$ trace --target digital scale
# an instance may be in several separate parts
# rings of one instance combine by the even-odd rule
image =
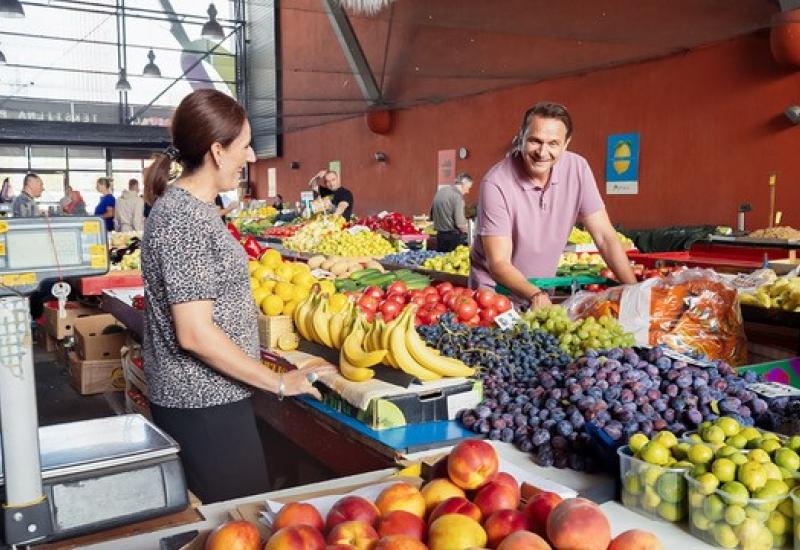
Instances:
[[[102,219],[90,217],[59,217],[55,218],[12,218],[0,220],[0,445],[2,449],[0,460],[0,545],[24,545],[76,536],[183,510],[189,502],[176,442],[141,415],[126,415],[38,428],[28,294],[39,288],[43,281],[58,280],[52,292],[58,298],[60,315],[69,292],[64,278],[105,274],[108,270],[107,235]]]

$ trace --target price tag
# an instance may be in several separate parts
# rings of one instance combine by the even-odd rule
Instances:
[[[83,223],[82,230],[82,234],[98,234],[100,226],[99,227],[99,222],[95,221],[87,221]]]
[[[315,269],[310,272],[310,274],[317,279],[329,279],[333,278],[333,274],[327,270],[319,269]]]
[[[776,382],[755,382],[747,385],[747,389],[752,391],[766,398],[795,397],[800,397],[800,389],[798,389],[788,385]]]
[[[90,257],[90,262],[91,268],[96,269],[103,268],[107,266],[107,257],[104,253],[103,255],[95,255]]]
[[[2,281],[2,285],[8,287],[36,285],[37,281],[37,277],[35,273],[18,273],[16,274],[11,274],[3,275],[0,279]]]
[[[0,234],[6,233],[8,230],[8,222],[4,221],[0,221]]]
[[[102,255],[106,253],[106,248],[104,245],[100,244],[94,244],[89,247],[89,252],[90,256],[98,255]]]
[[[6,254],[6,246],[4,242],[0,242],[0,256],[5,256]]]
[[[513,307],[506,312],[495,317],[495,322],[499,328],[503,330],[507,330],[511,328],[518,323],[523,320]]]

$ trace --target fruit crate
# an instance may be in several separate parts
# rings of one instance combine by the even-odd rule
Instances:
[[[699,481],[691,477],[687,472],[684,476],[687,484],[690,532],[696,537],[710,544],[728,548],[791,548],[794,543],[794,510],[791,496],[779,496],[767,498],[748,498],[742,495],[735,495],[717,488],[709,492]]]
[[[630,447],[626,445],[617,449],[620,463],[621,495],[622,503],[628,508],[650,519],[674,523],[682,523],[687,516],[688,507],[686,482],[683,475],[688,468],[666,468],[646,462],[633,456]]]
[[[278,341],[281,336],[285,334],[294,334],[296,335],[292,317],[287,315],[267,316],[259,313],[258,318],[258,327],[260,346],[270,349],[278,349]]]
[[[697,430],[684,432],[679,441],[683,443],[688,443],[692,445],[697,444],[702,444],[706,445],[716,452],[721,447],[726,446],[726,442],[718,443],[713,443],[697,440],[699,436]],[[788,442],[789,438],[787,436],[759,428],[754,428],[761,434],[760,438],[766,435],[769,438],[775,438],[784,445]],[[746,447],[738,449],[742,453],[746,454],[753,449]]]
[[[607,278],[598,276],[582,275],[576,276],[567,276],[547,278],[528,278],[529,282],[541,289],[552,289],[556,288],[569,287],[574,283],[580,286],[584,286],[592,284],[615,286],[619,283]],[[505,287],[501,285],[497,285],[495,290],[498,294],[509,295],[510,291]]]

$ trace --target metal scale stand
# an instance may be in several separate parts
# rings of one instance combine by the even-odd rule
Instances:
[[[97,218],[64,217],[60,218],[12,218],[0,221],[0,443],[2,450],[0,461],[0,545],[21,546],[86,534],[183,510],[188,504],[187,491],[175,441],[140,415],[126,415],[38,428],[31,332],[28,296],[46,280],[58,280],[51,291],[59,302],[59,315],[64,315],[64,306],[71,287],[62,278],[105,274],[109,270],[105,225]]]

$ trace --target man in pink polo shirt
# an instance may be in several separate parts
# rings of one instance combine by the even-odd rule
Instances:
[[[481,183],[478,209],[477,238],[472,251],[470,281],[473,288],[501,285],[511,290],[517,301],[530,302],[533,307],[541,307],[550,303],[547,294],[528,282],[529,278],[555,277],[559,258],[567,242],[572,227],[578,219],[588,230],[605,261],[622,283],[635,283],[636,279],[610,221],[589,165],[583,157],[566,150],[572,136],[572,120],[566,108],[558,104],[541,102],[526,112],[511,153],[488,171]]]

